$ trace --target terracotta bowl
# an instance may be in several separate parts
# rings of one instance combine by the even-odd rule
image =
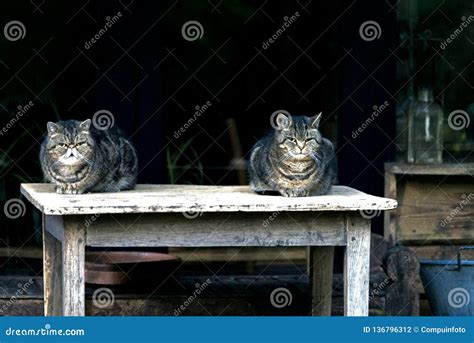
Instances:
[[[104,285],[118,285],[136,281],[143,281],[158,280],[170,274],[179,264],[181,259],[172,255],[156,252],[132,251],[111,251],[95,252],[86,252],[85,261],[85,283]]]

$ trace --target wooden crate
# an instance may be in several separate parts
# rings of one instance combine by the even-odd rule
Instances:
[[[474,164],[449,164],[427,165],[388,163],[385,167],[385,196],[397,199],[399,206],[395,211],[385,211],[385,239],[393,244],[401,244],[413,247],[420,258],[454,258],[457,247],[474,243]]]

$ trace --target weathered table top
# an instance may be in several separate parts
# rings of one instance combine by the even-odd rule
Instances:
[[[333,186],[329,195],[307,197],[291,198],[268,195],[258,195],[251,191],[248,186],[210,186],[188,185],[137,185],[136,190],[113,193],[95,193],[75,195],[65,195],[55,193],[53,184],[21,184],[21,193],[36,207],[45,214],[52,215],[98,214],[109,213],[160,213],[197,211],[202,212],[238,212],[311,211],[345,211],[368,210],[387,210],[397,208],[397,200],[372,196],[345,186]]]

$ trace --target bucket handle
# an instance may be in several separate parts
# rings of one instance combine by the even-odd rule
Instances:
[[[463,246],[465,247],[460,247],[457,251],[457,269],[460,270],[461,268],[461,252],[464,250],[474,250],[474,246]]]

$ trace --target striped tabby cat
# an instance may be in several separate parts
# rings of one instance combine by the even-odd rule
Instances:
[[[321,116],[321,113],[314,117],[299,116],[291,117],[279,112],[276,118],[276,129],[256,143],[252,151],[250,161],[250,169],[251,189],[258,193],[275,192],[287,197],[293,197],[313,195],[322,195],[328,193],[335,177],[335,158],[333,145],[330,141],[322,137],[318,129]]]
[[[133,189],[136,183],[137,169],[137,158],[135,149],[130,141],[124,137],[120,130],[113,128],[105,130],[99,130],[90,124],[92,120],[88,119],[82,122],[73,120],[61,121],[56,123],[48,122],[47,127],[47,136],[41,147],[40,158],[42,169],[46,179],[56,184],[56,193],[79,194],[87,192],[115,192],[123,190]]]

